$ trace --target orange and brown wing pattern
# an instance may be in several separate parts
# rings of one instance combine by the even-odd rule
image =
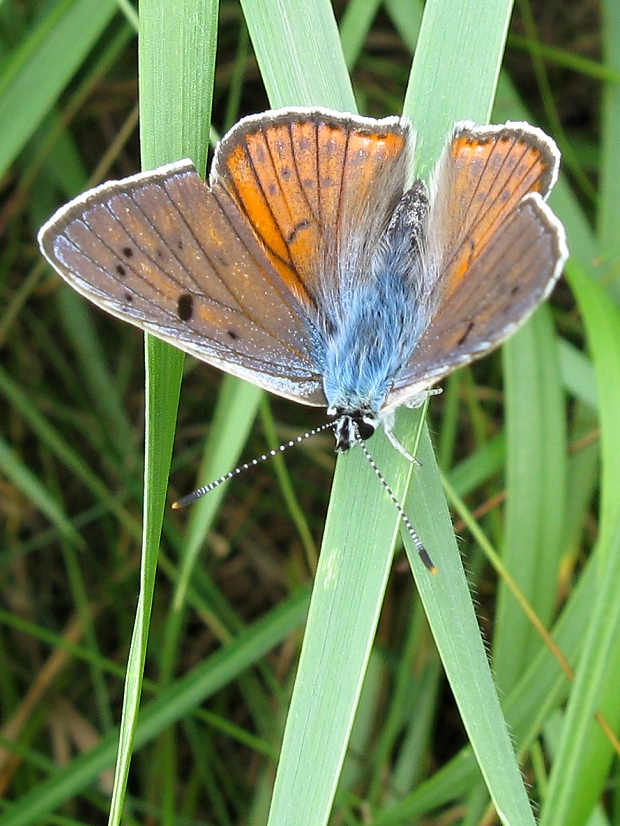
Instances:
[[[409,161],[410,128],[407,122],[396,117],[379,121],[322,110],[291,109],[283,113],[266,113],[257,118],[246,118],[226,136],[216,153],[211,176],[211,185],[216,195],[222,190],[230,196],[239,210],[240,218],[251,225],[275,268],[294,295],[306,306],[314,305],[317,298],[327,292],[324,282],[338,280],[338,256],[355,246],[349,243],[353,232],[362,235],[358,219],[368,215],[374,220],[366,222],[377,241],[405,185]]]
[[[523,123],[510,123],[497,127],[478,127],[468,123],[459,124],[439,163],[431,194],[432,209],[429,226],[433,251],[439,261],[442,274],[441,290],[450,295],[471,270],[471,264],[502,226],[510,214],[528,193],[538,193],[545,199],[557,176],[559,154],[553,143],[541,131]]]
[[[433,202],[428,230],[426,267],[433,273],[435,299],[431,307],[430,323],[416,346],[411,359],[394,384],[385,406],[390,409],[410,400],[456,368],[482,356],[501,344],[534,310],[549,293],[559,277],[568,254],[563,227],[544,201],[556,178],[559,155],[554,143],[538,130],[526,124],[509,124],[499,127],[475,127],[460,124],[441,159],[433,184]]]
[[[71,286],[105,310],[211,364],[276,393],[309,404],[324,405],[321,377],[313,356],[313,344],[304,314],[284,285],[250,232],[240,235],[189,160],[97,187],[61,209],[42,229],[38,238],[46,258]]]

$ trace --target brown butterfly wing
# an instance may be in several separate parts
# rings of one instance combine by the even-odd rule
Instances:
[[[186,161],[94,189],[64,207],[42,228],[39,238],[43,253],[55,269],[78,291],[105,310],[211,364],[276,393],[309,404],[324,405],[321,377],[314,360],[311,333],[303,308],[278,275],[253,235],[228,217],[235,209],[224,192],[216,197],[198,175],[190,162]]]
[[[526,124],[509,124],[495,128],[476,128],[469,124],[460,124],[439,163],[432,189],[432,205],[428,228],[427,267],[436,272],[433,290],[431,320],[414,351],[411,360],[395,382],[386,404],[388,408],[405,403],[457,367],[480,357],[499,345],[526,319],[553,288],[568,254],[563,227],[543,200],[555,181],[559,156],[554,144],[541,132]]]
[[[412,137],[408,121],[394,117],[379,121],[325,110],[292,109],[244,119],[222,142],[214,160],[211,181],[214,191],[225,190],[237,206],[241,221],[253,228],[273,266],[300,302],[324,308],[338,295],[343,277],[365,278],[369,271],[369,262],[396,204],[402,195],[409,172]]]
[[[343,276],[366,277],[371,254],[405,185],[411,138],[408,123],[396,117],[378,121],[321,110],[298,109],[267,113],[242,120],[222,141],[214,159],[210,188],[202,182],[188,161],[96,188],[60,210],[40,231],[40,244],[48,260],[70,284],[105,310],[226,371],[249,380],[273,392],[308,404],[325,405],[320,364],[321,333],[316,331],[338,321],[339,291]]]

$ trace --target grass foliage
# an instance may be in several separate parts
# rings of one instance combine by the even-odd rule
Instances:
[[[588,1],[531,9],[524,0],[512,25],[510,0],[427,0],[425,10],[409,0],[352,0],[332,5],[325,0],[141,1],[139,12],[121,0],[6,0],[0,7],[0,162],[3,174],[0,331],[2,542],[0,546],[0,825],[138,823],[297,826],[442,823],[566,826],[620,823],[618,786],[620,649],[620,291],[618,273],[620,20],[614,0],[604,2],[597,20]],[[453,122],[529,119],[555,135],[565,164],[551,202],[567,229],[571,258],[552,299],[501,351],[450,378],[427,412],[400,412],[396,432],[423,462],[416,470],[378,433],[368,444],[430,551],[440,573],[434,578],[423,568],[392,507],[358,450],[334,462],[332,436],[320,437],[245,474],[183,513],[169,510],[169,501],[324,420],[320,411],[293,406],[207,368],[89,307],[44,266],[34,242],[37,228],[59,204],[99,181],[188,156],[203,170],[215,131],[221,135],[241,114],[284,105],[321,105],[379,116],[404,110],[419,128],[417,172],[427,175]],[[537,35],[561,30],[567,38],[541,44]]]

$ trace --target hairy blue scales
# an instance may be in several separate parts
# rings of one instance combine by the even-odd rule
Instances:
[[[419,181],[400,201],[370,262],[368,273],[343,273],[337,307],[324,338],[321,369],[324,377],[324,389],[329,407],[345,412],[366,411],[379,414],[394,381],[409,361],[416,345],[429,322],[429,310],[420,245],[421,229],[426,217],[427,202],[424,188]]]

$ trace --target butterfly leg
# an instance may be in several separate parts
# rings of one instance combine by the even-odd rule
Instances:
[[[398,440],[393,433],[394,413],[392,412],[384,415],[382,419],[383,428],[392,446],[408,460],[418,467],[420,466],[419,461],[411,454],[407,450]]]
[[[426,401],[428,397],[441,394],[444,390],[440,387],[425,390],[414,396],[404,403],[406,407],[412,409],[422,406]]]
[[[382,422],[384,429],[389,440],[398,452],[418,467],[421,466],[419,461],[411,454],[406,449],[397,439],[393,433],[394,413],[390,412],[389,414],[384,414]],[[406,407],[411,408],[415,408],[421,406],[429,396],[437,395],[442,393],[442,388],[431,388],[431,389],[423,391],[415,396],[405,403]]]

